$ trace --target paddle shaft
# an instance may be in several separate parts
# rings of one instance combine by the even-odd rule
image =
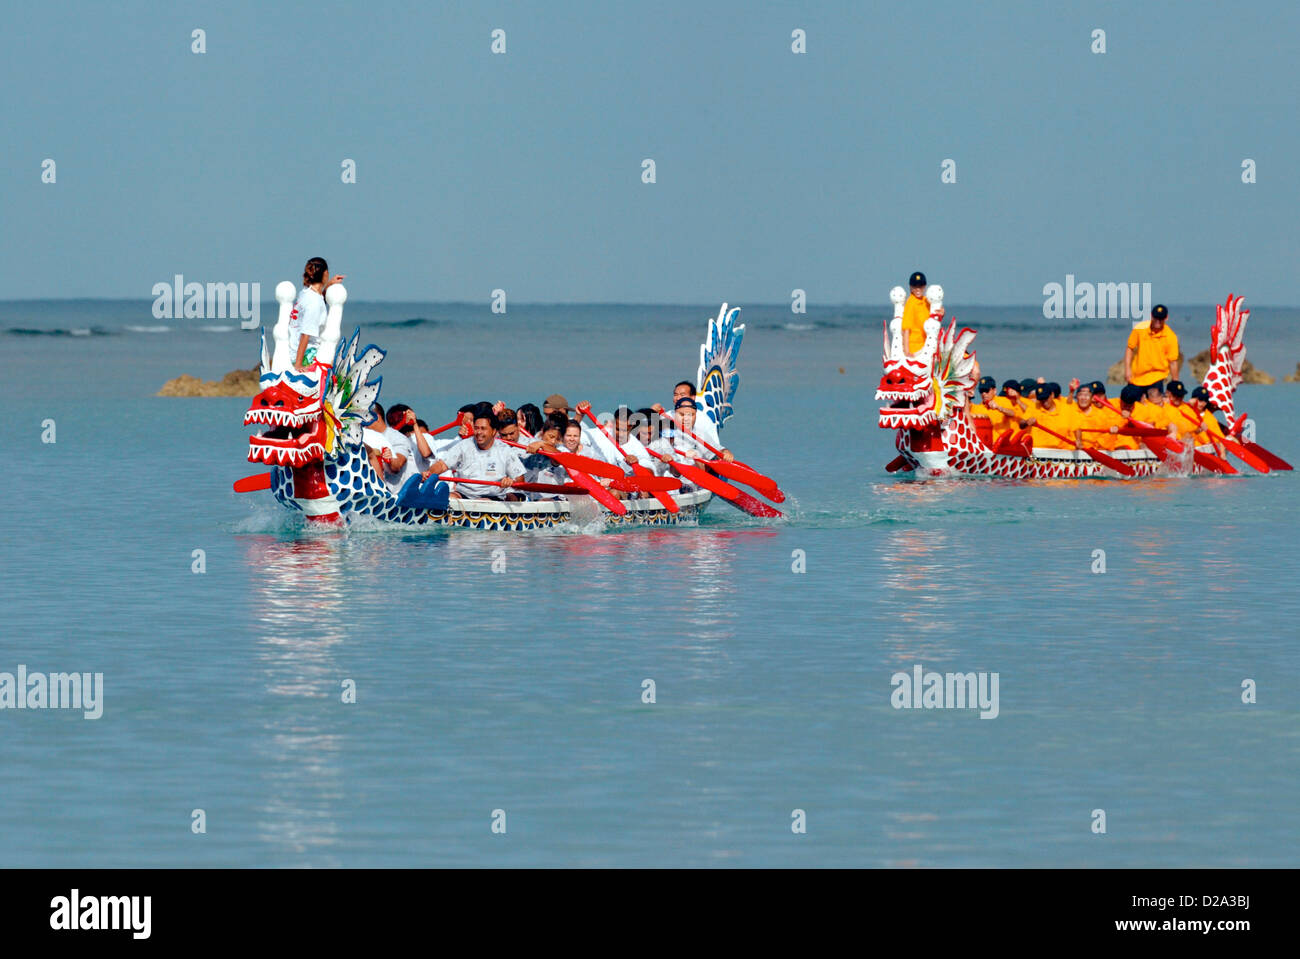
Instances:
[[[582,411],[612,444],[619,453],[625,460],[629,459],[626,453],[613,437],[608,434],[588,407]],[[673,513],[679,512],[680,508],[673,498],[667,493],[655,490],[651,490],[652,495],[660,504]],[[638,478],[654,472],[639,464],[632,463],[633,472]]]

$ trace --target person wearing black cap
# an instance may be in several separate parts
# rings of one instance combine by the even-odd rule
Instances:
[[[909,279],[910,294],[905,303],[901,325],[904,337],[904,345],[907,353],[917,353],[924,345],[925,339],[924,324],[931,314],[931,305],[925,295],[928,284],[925,275],[919,271],[913,273]],[[939,316],[943,315],[943,307],[936,310]]]
[[[1202,429],[1200,418],[1184,400],[1187,390],[1180,380],[1172,380],[1166,388],[1167,399],[1164,408],[1168,413],[1171,423],[1179,439],[1189,439]]]
[[[980,402],[971,404],[969,414],[979,438],[988,446],[992,447],[997,431],[997,427],[1006,417],[991,405],[996,396],[997,386],[996,380],[990,376],[985,376],[977,383],[977,391],[980,397]]]
[[[1167,324],[1168,309],[1163,305],[1158,304],[1152,308],[1149,324],[1136,326],[1131,332],[1128,339],[1124,359],[1124,377],[1126,382],[1145,388],[1154,384],[1162,385],[1166,377],[1178,379],[1180,366],[1178,338]]]
[[[1227,454],[1221,441],[1225,434],[1223,428],[1214,414],[1216,408],[1212,401],[1208,390],[1203,386],[1199,386],[1191,392],[1188,405],[1196,414],[1202,425],[1201,431],[1196,434],[1194,442],[1197,446],[1211,443],[1215,446],[1217,454],[1222,457]]]
[[[1025,421],[1033,428],[1032,446],[1040,448],[1054,448],[1058,449],[1081,448],[1077,425],[1073,412],[1063,403],[1058,400],[1059,386],[1053,391],[1053,384],[1043,383],[1038,386],[1036,396],[1039,406],[1039,410]],[[1070,444],[1039,427],[1044,427],[1071,439]]]

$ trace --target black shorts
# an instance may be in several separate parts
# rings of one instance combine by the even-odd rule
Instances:
[[[1131,384],[1141,390],[1142,390],[1144,397],[1146,392],[1153,387],[1159,387],[1161,393],[1165,393],[1165,382],[1164,379],[1143,385]]]

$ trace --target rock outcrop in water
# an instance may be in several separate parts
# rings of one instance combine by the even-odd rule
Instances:
[[[156,395],[167,397],[253,397],[259,392],[260,367],[255,367],[248,370],[235,370],[228,373],[219,381],[205,381],[187,374],[183,374],[166,382]]]
[[[1300,382],[1300,363],[1298,363],[1295,372],[1284,377],[1283,382],[1293,383]]]
[[[1184,367],[1184,382],[1200,384],[1210,366],[1210,349],[1206,348],[1189,360],[1183,355],[1179,355]],[[1252,384],[1271,385],[1277,381],[1273,376],[1257,368],[1247,359],[1243,366],[1243,383]],[[1123,384],[1123,360],[1121,359],[1108,369],[1107,383]],[[1300,364],[1297,365],[1297,375],[1300,375]],[[1296,381],[1289,377],[1286,381]]]

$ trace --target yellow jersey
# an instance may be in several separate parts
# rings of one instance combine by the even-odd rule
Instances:
[[[1062,449],[1073,449],[1076,414],[1069,408],[1057,400],[1051,410],[1041,407],[1032,414],[1036,421],[1033,427],[1033,436],[1032,445],[1036,447]],[[1040,426],[1046,427],[1065,438],[1064,440],[1045,432]]]
[[[1170,377],[1170,366],[1177,361],[1179,350],[1177,336],[1166,322],[1159,333],[1153,333],[1148,326],[1132,329],[1127,342],[1128,348],[1133,350],[1134,354],[1130,363],[1130,382],[1143,387]]]
[[[925,297],[920,298],[909,294],[905,303],[902,320],[902,328],[904,340],[904,348],[909,353],[919,352],[924,345],[925,340],[924,323],[930,318],[931,308],[929,301]]]

